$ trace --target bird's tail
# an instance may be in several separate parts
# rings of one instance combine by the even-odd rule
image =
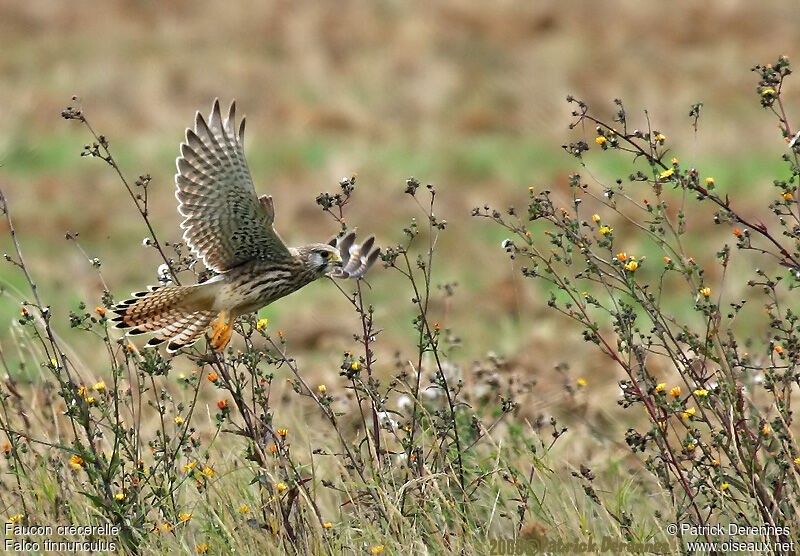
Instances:
[[[201,309],[204,304],[197,299],[203,285],[151,287],[148,291],[133,293],[132,298],[118,304],[114,309],[117,316],[112,319],[117,328],[129,329],[128,334],[154,333],[154,337],[147,342],[146,346],[156,346],[168,340],[167,352],[174,352],[182,347],[190,345],[201,337],[215,315],[214,311]]]

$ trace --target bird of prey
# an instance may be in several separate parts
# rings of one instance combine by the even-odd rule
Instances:
[[[182,225],[184,239],[199,259],[218,274],[206,282],[187,286],[152,286],[115,306],[117,328],[130,329],[129,334],[153,333],[146,346],[155,346],[167,341],[167,352],[174,352],[197,341],[211,325],[210,345],[220,352],[230,341],[233,323],[238,316],[255,311],[323,276],[345,279],[360,279],[379,257],[380,249],[374,246],[373,236],[357,246],[353,232],[325,243],[315,243],[295,248],[286,246],[273,226],[275,212],[271,195],[257,196],[245,159],[243,145],[244,117],[237,131],[235,120],[235,101],[231,104],[227,118],[223,121],[218,100],[215,100],[208,122],[198,111],[193,129],[188,129],[177,160],[176,191],[179,212],[184,218]]]

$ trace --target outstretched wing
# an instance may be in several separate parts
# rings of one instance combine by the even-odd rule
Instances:
[[[355,232],[351,232],[342,237],[336,237],[329,241],[329,244],[338,248],[342,259],[342,265],[329,273],[328,275],[333,278],[350,279],[361,279],[380,256],[380,247],[374,247],[374,236],[371,236],[360,245],[355,244]]]
[[[251,259],[274,261],[290,258],[289,250],[273,228],[274,212],[271,196],[257,197],[243,152],[244,117],[237,132],[235,125],[235,101],[231,104],[227,118],[222,122],[218,98],[214,103],[208,123],[198,111],[194,129],[187,129],[185,142],[180,145],[181,155],[177,160],[176,195],[179,202],[178,210],[185,218],[181,225],[184,239],[196,255],[201,258],[206,266],[218,272],[223,272]]]

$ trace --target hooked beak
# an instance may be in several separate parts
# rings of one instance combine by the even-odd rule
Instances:
[[[336,254],[334,254],[331,260],[331,262],[332,266],[337,267],[341,267],[343,262],[341,256]]]

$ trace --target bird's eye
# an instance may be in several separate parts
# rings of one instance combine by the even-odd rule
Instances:
[[[332,254],[332,253],[325,251],[320,253],[321,257],[326,260],[331,258]]]

